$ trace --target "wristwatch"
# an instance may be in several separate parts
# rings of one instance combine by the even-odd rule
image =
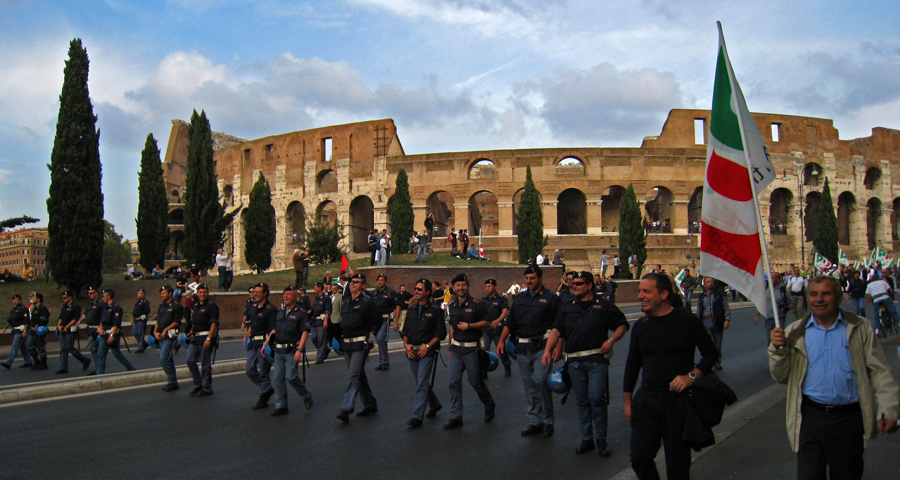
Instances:
[[[691,380],[695,380],[697,379],[697,375],[692,371],[688,373],[689,378],[693,379]]]

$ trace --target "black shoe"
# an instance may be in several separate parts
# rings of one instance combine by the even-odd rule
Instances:
[[[416,428],[422,426],[423,423],[421,419],[415,418],[411,418],[407,421],[407,425],[408,425],[412,428]]]
[[[344,424],[349,423],[349,420],[350,414],[351,413],[341,410],[337,416],[337,419],[341,420]]]
[[[56,374],[65,374],[69,373],[68,369],[65,369],[61,368],[54,373]]]
[[[162,390],[166,392],[174,391],[175,390],[179,389],[179,386],[176,384],[167,384]]]
[[[442,405],[439,405],[436,407],[428,410],[425,415],[426,418],[432,418],[436,416],[437,412],[438,412],[442,409]]]
[[[48,368],[48,367],[45,362],[43,362],[32,368],[35,370],[47,370]]]
[[[462,419],[456,418],[454,419],[450,419],[443,427],[444,430],[448,430],[458,428],[463,426],[463,422]]]
[[[322,364],[324,363],[324,359],[317,359],[315,362],[315,364]]]
[[[547,438],[552,436],[555,430],[553,425],[551,424],[544,424],[542,433],[543,437]]]
[[[311,395],[307,398],[306,398],[303,400],[305,408],[308,410],[312,408],[313,406],[313,400]]]
[[[723,368],[721,364],[717,364],[713,367],[717,370],[722,370]]]
[[[275,393],[273,388],[270,388],[267,392],[263,393],[260,398],[261,398],[266,404],[269,400],[274,394]]]
[[[195,386],[189,393],[189,395],[197,395],[201,392],[202,388],[203,387],[197,386]]]
[[[606,458],[610,456],[611,452],[606,444],[600,444],[598,441],[598,452],[600,456]]]
[[[211,391],[205,391],[201,390],[196,396],[200,397],[209,396],[213,394],[213,392]]]
[[[504,376],[506,377],[510,377],[511,375],[511,366],[509,365],[505,365],[504,368]]]
[[[83,371],[86,371],[89,367],[91,363],[91,360],[86,360],[88,361],[83,362]]]
[[[269,415],[273,416],[277,416],[284,415],[289,413],[289,410],[286,408],[277,408]]]
[[[90,376],[95,375],[97,374],[96,370],[92,370],[92,371],[86,374],[86,376]]]
[[[144,353],[145,349],[138,349],[140,350],[136,350],[135,353]]]
[[[261,395],[258,400],[256,404],[252,407],[254,410],[258,410],[267,408],[268,406],[267,397]]]
[[[490,422],[495,416],[495,405],[491,404],[493,405],[485,406],[485,410],[484,421],[486,422]]]
[[[542,433],[544,426],[543,424],[532,424],[520,431],[521,436],[530,436]]]
[[[21,365],[20,364],[19,368],[33,368],[34,366],[34,364],[32,363],[26,363]]]
[[[579,445],[575,450],[576,454],[580,454],[588,452],[595,448],[595,444],[593,440],[585,440],[587,441],[582,441]]]
[[[0,365],[1,366],[7,369],[8,371],[11,367],[8,363],[4,362],[3,361]]]
[[[369,416],[373,414],[377,413],[378,409],[375,407],[365,407],[364,409],[359,412],[356,413],[356,416],[361,417]]]
[[[487,380],[488,378],[488,372],[484,370],[481,371],[481,376],[482,380]]]

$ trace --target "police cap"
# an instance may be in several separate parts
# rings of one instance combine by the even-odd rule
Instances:
[[[160,292],[165,291],[172,292],[174,291],[172,286],[168,285],[162,285],[159,290]]]
[[[289,285],[284,288],[283,293],[285,293],[291,291],[296,291],[296,290],[293,286]]]
[[[484,281],[486,282],[483,282],[487,285],[488,284],[495,286],[497,285],[497,281],[495,279],[491,278],[488,279]]]
[[[384,278],[386,280],[387,280],[387,276],[385,274],[381,273],[379,273],[376,278],[376,280]]]
[[[574,275],[573,279],[582,279],[587,281],[590,283],[592,283],[594,279],[591,273],[586,271],[581,271],[579,272],[571,272],[573,276]]]
[[[524,275],[535,274],[539,277],[542,277],[543,273],[541,269],[538,265],[530,265],[524,270]]]
[[[469,282],[467,276],[463,273],[458,273],[451,281],[451,285],[456,283],[459,282],[465,282],[467,285]]]

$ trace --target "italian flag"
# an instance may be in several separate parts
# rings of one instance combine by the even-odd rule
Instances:
[[[707,163],[703,194],[703,207],[701,213],[701,265],[699,273],[722,281],[733,286],[754,303],[759,311],[766,311],[769,303],[766,293],[759,208],[755,197],[775,179],[775,170],[768,156],[759,127],[749,111],[729,60],[721,26],[719,22],[719,45],[707,150]]]
[[[817,252],[815,255],[815,259],[814,264],[816,268],[823,268],[830,269],[833,265],[827,258]]]

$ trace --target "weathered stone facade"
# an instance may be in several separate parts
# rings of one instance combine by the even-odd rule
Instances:
[[[435,247],[441,252],[450,228],[467,229],[474,239],[481,230],[487,256],[504,261],[517,261],[514,216],[525,178],[526,166],[530,166],[541,197],[548,254],[559,248],[567,251],[567,264],[579,268],[599,267],[601,250],[617,251],[618,204],[627,185],[632,183],[648,219],[663,225],[648,237],[648,263],[659,263],[670,270],[687,264],[699,254],[699,236],[691,226],[700,219],[709,110],[671,110],[660,135],[645,138],[640,148],[555,148],[435,153],[406,156],[392,120],[384,119],[282,134],[249,141],[218,135],[219,147],[215,153],[221,195],[230,205],[247,204],[250,191],[260,171],[271,182],[279,236],[273,251],[273,268],[289,268],[295,234],[303,236],[304,218],[338,220],[345,226],[346,249],[357,256],[365,255],[365,235],[371,228],[390,228],[390,204],[397,172],[402,168],[408,173],[417,230],[421,229],[428,212],[436,215]],[[892,171],[900,165],[900,131],[875,127],[870,137],[841,141],[831,120],[772,114],[754,114],[779,177],[759,198],[773,265],[777,270],[793,263],[809,263],[825,176],[829,180],[838,218],[840,244],[850,259],[860,258],[876,244],[889,251],[898,249],[895,235],[900,207],[900,180],[893,182]],[[163,167],[171,202],[172,253],[178,248],[189,126],[174,120]],[[244,271],[242,222],[236,222],[229,232],[226,248],[234,252],[239,269]],[[395,243],[405,244],[407,239],[394,238]]]

